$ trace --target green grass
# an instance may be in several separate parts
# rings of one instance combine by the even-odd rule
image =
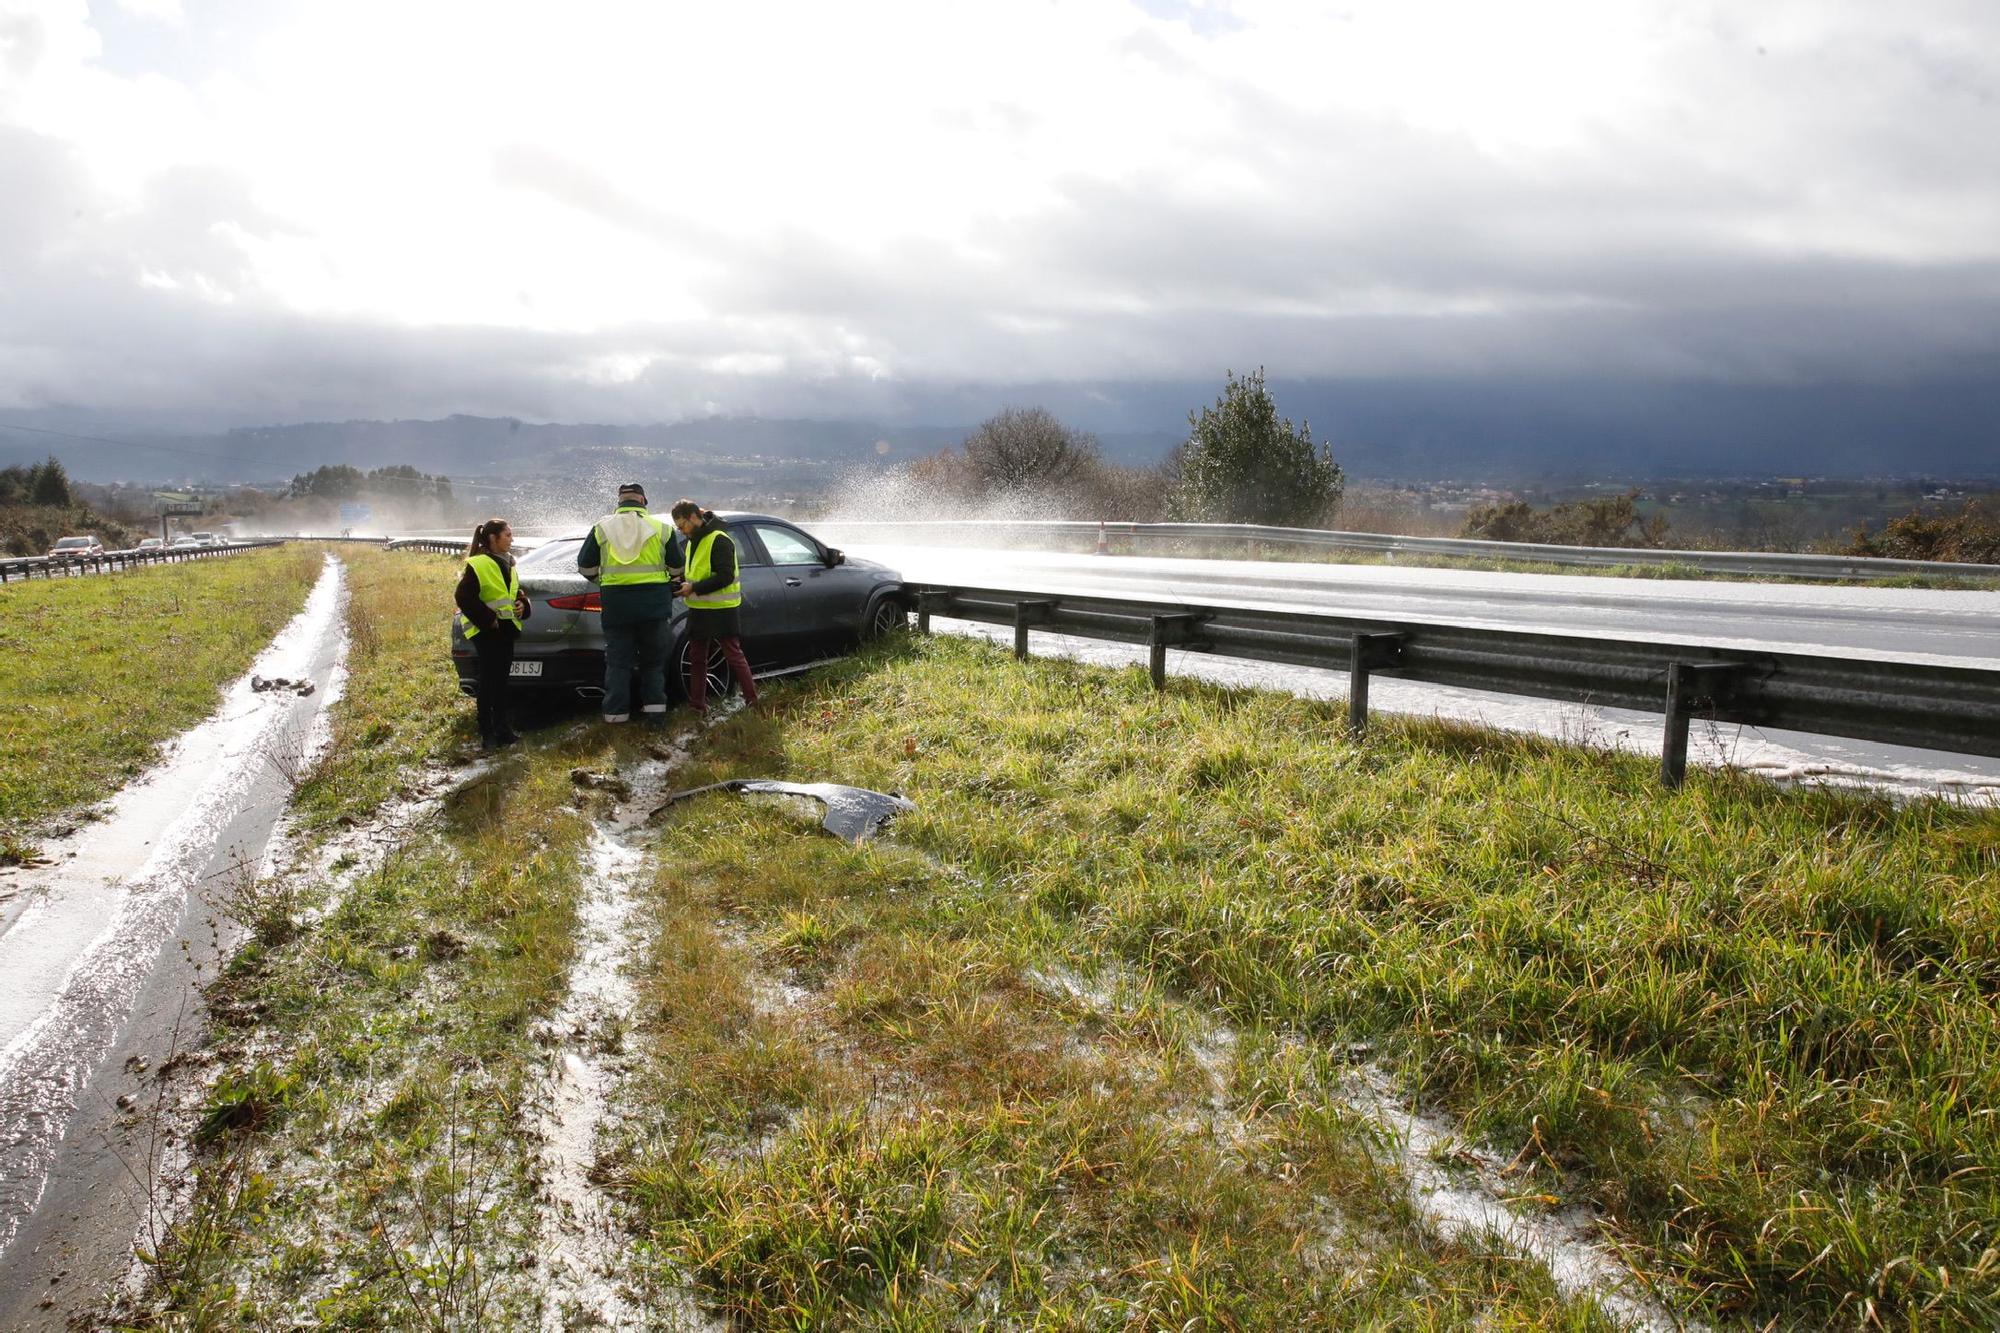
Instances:
[[[757,1327],[912,1326],[974,1310],[1006,1322],[1264,1327],[1313,1323],[1587,1322],[1595,1316],[1408,1225],[1330,1092],[1353,1043],[1365,1043],[1421,1098],[1522,1163],[1524,1195],[1588,1200],[1675,1297],[1718,1320],[1989,1326],[2000,1316],[2000,1129],[2000,822],[1990,813],[1774,787],[1722,772],[1665,793],[1646,761],[1439,724],[1384,723],[1361,745],[1346,738],[1341,707],[1183,682],[1155,695],[1140,675],[1045,661],[1016,665],[986,646],[939,640],[846,664],[779,691],[775,716],[734,722],[687,783],[755,772],[900,790],[919,804],[883,845],[852,850],[803,832],[791,815],[720,797],[692,806],[669,826],[645,1028],[658,1078],[638,1093],[627,1181],[651,1242],[715,1304]],[[1108,1013],[1030,981],[1052,970],[1121,981],[1126,1001]],[[1244,1034],[1218,1072],[1189,1057],[1212,1021]],[[1161,1126],[1224,1112],[1233,1129],[1217,1143]],[[805,988],[797,1004],[776,1007],[746,969]],[[1311,1236],[1345,1237],[1337,1263],[1298,1249]]]
[[[425,767],[456,755],[476,734],[473,702],[461,696],[448,651],[448,623],[461,563],[435,555],[351,546],[339,551],[348,573],[349,676],[344,697],[333,713],[333,761],[307,776],[293,807],[302,828],[315,833],[369,815],[386,799],[404,792]]]
[[[0,856],[25,851],[25,840],[46,830],[55,819],[104,798],[155,761],[160,744],[210,715],[218,705],[218,689],[245,671],[274,634],[299,610],[322,565],[317,550],[287,548],[70,580],[20,582],[0,586]]]
[[[662,1316],[687,1295],[737,1328],[1607,1328],[1605,1312],[1490,1243],[1442,1240],[1409,1205],[1402,1173],[1343,1092],[1361,1059],[1514,1163],[1518,1208],[1587,1201],[1667,1303],[1719,1325],[1989,1327],[1999,1318],[2000,822],[1991,812],[1777,787],[1721,772],[1664,792],[1649,762],[1456,726],[1383,720],[1356,743],[1340,705],[1106,671],[1052,659],[1020,663],[973,641],[897,639],[770,691],[771,707],[704,733],[677,785],[759,774],[900,790],[918,804],[877,842],[849,847],[784,805],[718,794],[675,807],[657,822],[658,873],[639,903],[641,957],[600,1178],[623,1203],[632,1232],[626,1280]],[[569,773],[634,763],[646,738],[583,726],[509,754],[319,919],[309,882],[244,904],[255,937],[213,990],[217,1074],[200,1109],[197,1199],[160,1255],[142,1327],[514,1325],[538,1316],[533,1154],[520,1107],[548,1062],[531,1033],[562,997],[593,804]],[[469,723],[436,640],[446,563],[368,552],[354,564],[361,633],[331,755],[302,790],[309,830],[365,816],[462,747]]]
[[[159,1285],[128,1321],[138,1327],[260,1328],[308,1325],[365,1328],[516,1326],[535,1317],[532,1269],[536,1233],[534,1156],[521,1142],[520,1108],[541,1068],[532,1024],[560,1000],[572,947],[579,847],[587,832],[562,765],[508,762],[449,800],[433,827],[412,837],[378,870],[360,878],[324,919],[293,930],[260,932],[208,990],[217,1066],[196,1123],[196,1197],[153,1262]],[[556,756],[568,762],[603,758],[588,746]]]

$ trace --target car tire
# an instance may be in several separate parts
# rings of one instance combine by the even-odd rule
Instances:
[[[710,641],[707,669],[707,695],[712,698],[725,698],[735,692],[735,682],[719,643]],[[689,640],[683,636],[678,641],[670,658],[671,677],[668,683],[669,697],[684,701],[687,697]]]
[[[883,597],[871,608],[862,636],[864,642],[873,642],[894,634],[907,631],[909,627],[909,614],[907,608],[894,597]]]

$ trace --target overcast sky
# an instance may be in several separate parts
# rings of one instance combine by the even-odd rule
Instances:
[[[547,419],[666,420],[707,412],[892,411],[928,386],[1209,380],[1262,363],[1276,377],[1544,378],[1802,384],[1992,375],[2000,350],[2000,5],[1990,0],[1363,0],[1341,5],[1107,0],[878,3],[511,3],[507,0],[0,0],[0,412],[68,407],[190,425],[472,413]]]

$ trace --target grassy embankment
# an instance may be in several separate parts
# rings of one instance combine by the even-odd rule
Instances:
[[[28,840],[45,830],[54,818],[102,799],[153,762],[160,744],[214,712],[219,688],[243,672],[273,636],[300,608],[323,563],[318,551],[290,547],[72,580],[11,583],[0,587],[0,861],[25,855]]]
[[[1734,774],[1700,774],[1677,794],[1659,790],[1650,762],[1436,724],[1386,723],[1359,745],[1343,737],[1340,707],[1181,682],[1155,696],[1140,676],[1043,661],[1018,667],[984,646],[945,640],[836,667],[787,694],[778,716],[732,726],[687,781],[763,772],[902,790],[920,805],[885,842],[855,850],[802,834],[791,815],[720,796],[690,808],[667,828],[640,1031],[649,1078],[627,1097],[628,1141],[615,1166],[663,1282],[687,1274],[705,1300],[762,1327],[1041,1321],[1045,1326],[1260,1327],[1584,1322],[1531,1267],[1432,1239],[1409,1217],[1339,1091],[1358,1051],[1516,1161],[1521,1207],[1585,1198],[1669,1296],[1716,1320],[1990,1327],[2000,1315],[2000,1014],[2000,823],[1989,813],[1775,788]]]
[[[1601,1315],[1558,1294],[1543,1271],[1479,1244],[1441,1241],[1411,1213],[1373,1125],[1342,1100],[1354,1061],[1380,1062],[1414,1095],[1515,1157],[1520,1207],[1587,1198],[1669,1296],[1717,1319],[1989,1325],[2000,1311],[1996,1257],[2000,831],[1989,814],[1777,789],[1725,774],[1662,793],[1647,762],[1452,727],[1385,722],[1362,744],[1344,738],[1338,706],[1111,673],[944,640],[890,646],[773,691],[769,715],[737,718],[705,738],[684,782],[761,773],[902,789],[920,805],[881,842],[850,849],[769,805],[707,797],[663,821],[631,1029],[601,1035],[637,1057],[599,1175],[626,1203],[635,1235],[630,1277],[660,1310],[682,1288],[753,1327],[1597,1326]],[[564,988],[587,825],[566,770],[631,761],[643,740],[580,727],[503,760],[320,919],[281,911],[219,986],[224,1071],[207,1107],[198,1202],[165,1255],[153,1323],[235,1327],[288,1318],[364,1327],[527,1318],[536,1303],[533,1172],[518,1104],[539,1063],[529,1031]],[[463,733],[426,600],[356,597],[357,614],[379,617],[307,809],[357,818]]]
[[[423,768],[454,755],[456,746],[477,736],[473,702],[460,696],[448,654],[447,629],[460,562],[433,554],[390,552],[356,544],[337,550],[349,573],[349,675],[344,695],[334,710],[332,754],[300,787],[292,808],[304,832],[321,835],[342,821],[364,818],[393,796],[403,794]]]

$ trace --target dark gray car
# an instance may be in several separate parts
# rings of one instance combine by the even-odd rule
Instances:
[[[760,514],[720,514],[736,543],[743,598],[740,620],[743,647],[756,676],[780,674],[852,648],[859,641],[907,624],[908,602],[899,573],[877,563],[847,557],[786,520]],[[600,623],[598,586],[576,573],[576,557],[588,532],[578,531],[545,541],[518,561],[520,586],[533,607],[515,650],[514,686],[552,690],[589,698],[602,696],[605,642]],[[476,694],[477,659],[456,613],[451,627],[451,650],[462,694]],[[669,689],[676,699],[683,694],[686,675],[685,607],[675,601]],[[708,666],[711,693],[722,694],[734,687],[717,650]]]

